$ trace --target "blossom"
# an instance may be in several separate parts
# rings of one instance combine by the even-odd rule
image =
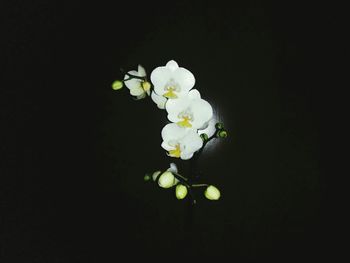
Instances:
[[[147,80],[146,82],[146,72],[144,68],[140,65],[138,65],[138,71],[134,70],[128,72],[124,77],[124,82],[126,86],[130,91],[130,95],[137,97],[137,99],[141,99],[145,97],[147,95],[145,94],[150,95],[151,85]]]
[[[151,81],[154,86],[154,91],[156,95],[161,96],[168,99],[175,99],[182,96],[187,94],[193,87],[195,83],[195,79],[193,74],[188,70],[182,67],[179,67],[177,63],[173,59],[164,66],[158,67],[153,70],[150,77]],[[155,96],[151,97],[158,105],[159,103],[154,100],[154,98],[159,99]]]
[[[179,158],[186,160],[190,159],[196,151],[200,149],[203,145],[203,141],[198,133],[193,129],[187,128],[183,128],[179,126],[175,123],[170,123],[165,126],[162,130],[161,134],[163,141],[161,145],[164,149],[168,151],[168,155],[172,157]]]
[[[182,97],[175,100],[169,100],[166,104],[166,109],[168,113],[168,119],[172,122],[177,123],[181,127],[199,129],[206,125],[208,121],[212,118],[213,114],[213,110],[210,104],[206,101],[202,99],[199,92],[194,89],[189,92],[187,96]]]

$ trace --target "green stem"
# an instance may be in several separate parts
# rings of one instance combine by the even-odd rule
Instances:
[[[207,184],[193,184],[190,186],[195,187],[199,187],[210,186]]]

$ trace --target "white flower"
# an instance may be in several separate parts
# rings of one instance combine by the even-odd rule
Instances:
[[[198,134],[207,134],[209,138],[210,137],[214,135],[216,131],[216,126],[215,128],[216,123],[216,119],[214,117],[210,119],[205,125],[202,129],[198,130]]]
[[[188,70],[184,68],[178,66],[178,65],[174,60],[170,60],[165,66],[158,67],[153,70],[150,77],[152,84],[153,82],[155,94],[159,96],[162,96],[169,99],[174,99],[182,96],[187,94],[193,87],[195,83],[195,79],[193,74]],[[156,100],[157,106],[159,103]]]
[[[214,186],[211,185],[207,187],[204,193],[205,197],[210,200],[217,200],[219,199],[221,195],[219,189]]]
[[[191,158],[195,152],[201,148],[203,144],[203,142],[196,130],[187,128],[180,128],[176,123],[167,124],[163,129],[161,133],[163,141],[161,145],[164,149],[168,151],[168,155],[172,157],[180,158],[184,160],[187,160]]]
[[[196,89],[189,91],[188,96],[181,97],[175,100],[169,100],[166,104],[166,109],[168,113],[168,119],[172,122],[177,123],[180,127],[184,127],[198,129],[202,128],[212,118],[213,114],[213,110],[210,104],[206,100],[201,99],[200,94]]]
[[[137,99],[141,99],[145,97],[147,95],[145,94],[150,95],[150,91],[151,87],[150,83],[146,80],[146,72],[144,68],[140,65],[138,65],[138,71],[133,70],[128,72],[129,73],[124,76],[124,82],[126,86],[130,91],[130,95],[137,97]],[[140,78],[133,78],[129,75],[132,75],[138,77]]]

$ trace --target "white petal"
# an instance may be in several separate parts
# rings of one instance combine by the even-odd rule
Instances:
[[[175,123],[172,123],[168,124],[162,129],[161,134],[163,140],[166,141],[179,140],[179,139],[184,137],[187,134],[188,130],[180,127],[176,124]]]
[[[173,172],[174,173],[178,173],[178,171],[177,167],[175,163],[170,163],[170,168],[167,170]]]
[[[164,94],[165,90],[164,89],[165,85],[168,83],[171,78],[171,71],[165,67],[156,67],[152,72],[150,78],[152,83],[154,87],[155,92],[159,95],[160,95]]]
[[[200,100],[194,100],[192,104],[191,105],[191,109],[193,113],[194,117],[192,124],[194,128],[200,128],[207,122],[212,118],[213,114],[213,110],[210,104],[206,101],[202,99],[198,99]]]
[[[201,97],[200,93],[197,89],[193,89],[189,91],[188,96],[192,99],[200,99]]]
[[[135,87],[130,89],[130,94],[134,96],[139,96],[143,94],[144,92],[144,90],[140,87]]]
[[[161,147],[167,151],[173,150],[176,148],[174,146],[170,146],[169,144],[164,141],[163,141],[161,145]]]
[[[208,137],[211,137],[216,131],[215,125],[216,123],[216,119],[214,117],[208,122],[207,123],[207,124],[204,129],[198,130],[198,133],[199,135],[204,133],[208,135]]]
[[[147,76],[146,75],[146,72],[144,68],[140,65],[138,65],[138,76],[143,77]]]
[[[187,96],[189,91],[192,89],[195,84],[195,79],[193,74],[188,70],[184,68],[180,67],[179,68],[172,72],[172,76],[175,81],[176,82],[180,85],[181,89],[180,93],[179,91],[179,96]]]
[[[168,118],[171,122],[175,122],[175,123],[181,120],[178,115],[179,115],[180,112],[184,111],[191,105],[191,101],[190,99],[186,97],[181,97],[183,98],[175,99],[171,99],[167,102],[165,107],[168,113]]]
[[[173,61],[175,60],[170,60],[166,65],[166,67],[172,71],[176,70],[179,66],[178,66],[177,62]]]
[[[181,146],[181,152],[183,155],[187,155],[195,152],[200,149],[203,145],[203,141],[200,137],[195,130],[191,130],[180,142]]]
[[[167,98],[164,97],[157,94],[153,91],[152,90],[151,96],[152,100],[157,104],[158,108],[163,109],[165,109],[165,105],[167,101]]]
[[[146,97],[146,92],[141,93],[143,94],[137,96],[138,101],[140,99],[142,99]]]
[[[195,153],[182,153],[180,157],[182,160],[187,160],[192,158],[194,154]]]
[[[133,78],[134,79],[132,79],[125,81],[124,82],[126,86],[128,89],[132,89],[138,87],[142,86],[141,85],[141,80]],[[130,74],[138,76],[136,71],[130,71],[127,73],[131,73]],[[123,80],[131,78],[127,75],[125,75]]]

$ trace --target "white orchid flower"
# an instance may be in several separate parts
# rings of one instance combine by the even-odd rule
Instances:
[[[182,67],[179,67],[177,63],[173,59],[164,66],[158,67],[153,70],[150,77],[152,83],[153,83],[155,95],[154,94],[152,98],[155,103],[161,108],[166,101],[166,99],[175,99],[182,96],[187,94],[193,87],[195,83],[195,79],[193,74],[188,70]],[[162,99],[158,97],[163,97]]]
[[[126,86],[130,91],[130,95],[137,97],[137,99],[141,99],[145,97],[147,95],[145,94],[150,95],[151,91],[151,87],[150,83],[146,80],[146,72],[144,68],[140,65],[138,65],[138,71],[134,70],[128,72],[124,77],[124,82]],[[132,78],[130,75],[138,77],[139,78]]]
[[[193,154],[203,146],[203,141],[198,133],[193,129],[186,128],[182,128],[175,123],[171,123],[166,125],[162,130],[161,134],[163,141],[161,145],[164,149],[168,151],[168,155],[172,157],[179,158],[186,160],[192,158]]]
[[[181,97],[175,100],[169,100],[166,104],[166,109],[168,113],[168,119],[172,122],[177,123],[181,127],[191,128],[198,129],[202,128],[213,116],[213,110],[210,104],[206,100],[201,99],[200,94],[196,89],[189,91],[188,96]]]

